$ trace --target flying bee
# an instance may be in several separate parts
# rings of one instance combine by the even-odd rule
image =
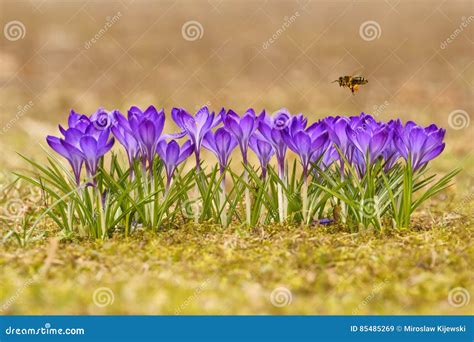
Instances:
[[[353,95],[355,91],[358,91],[360,85],[368,84],[368,80],[361,76],[341,76],[336,80],[331,83],[333,83],[338,82],[340,87],[348,87],[351,91]]]

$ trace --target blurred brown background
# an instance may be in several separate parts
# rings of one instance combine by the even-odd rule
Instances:
[[[242,111],[251,106],[272,112],[286,106],[293,113],[302,112],[314,119],[329,115],[344,114],[353,115],[363,111],[374,114],[380,121],[397,117],[425,124],[433,122],[447,129],[447,148],[437,168],[465,167],[468,184],[472,185],[473,165],[473,114],[474,50],[474,1],[468,1],[271,1],[162,1],[140,0],[102,1],[0,1],[1,27],[0,76],[0,162],[3,170],[23,166],[14,151],[35,156],[46,134],[57,134],[56,123],[65,121],[70,108],[89,115],[99,106],[126,111],[131,105],[164,107],[168,115],[172,106],[181,106],[193,111],[206,103],[216,111],[222,106]],[[331,82],[340,76],[354,73],[364,75],[370,81],[355,95]],[[169,119],[167,130],[174,130]]]

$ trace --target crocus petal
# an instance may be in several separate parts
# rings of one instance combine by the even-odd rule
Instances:
[[[376,159],[384,148],[387,141],[388,134],[385,130],[381,130],[381,131],[373,135],[371,140],[369,144],[369,150],[370,156],[372,161]]]
[[[95,161],[97,157],[97,143],[95,139],[93,137],[89,136],[85,136],[81,138],[80,142],[81,150],[83,153],[87,162]]]
[[[219,128],[215,133],[214,136],[215,144],[219,153],[222,153],[228,150],[229,147],[231,142],[231,137],[229,133],[223,128]]]
[[[183,109],[179,108],[172,108],[171,115],[174,122],[182,129],[184,129],[184,123],[182,122],[183,112],[185,112]]]
[[[194,147],[192,143],[189,140],[185,142],[181,148],[180,156],[179,157],[177,161],[177,164],[180,164],[192,154]]]
[[[166,164],[169,165],[175,166],[179,157],[179,155],[180,149],[178,143],[173,140],[169,142],[169,143],[166,150]]]
[[[416,127],[411,130],[410,139],[410,147],[412,150],[412,152],[417,154],[420,153],[427,137],[425,132],[423,128],[419,127]]]
[[[218,153],[214,138],[213,134],[212,132],[208,132],[204,137],[202,142],[202,146],[207,149],[211,151],[215,154],[217,155]]]
[[[241,126],[240,126],[238,121],[239,119],[234,116],[228,115],[224,120],[224,124],[225,128],[231,132],[238,139],[243,139],[243,132]]]
[[[115,141],[114,138],[111,138],[108,142],[103,145],[98,145],[98,157],[101,157],[107,153],[113,146]]]
[[[203,127],[206,122],[210,116],[209,109],[205,106],[198,110],[198,111],[194,117],[197,125]]]
[[[153,146],[155,142],[155,127],[152,121],[148,120],[146,120],[140,124],[139,129],[139,135],[142,142],[145,148],[149,151],[151,151]]]
[[[240,125],[242,134],[244,139],[248,140],[251,134],[253,133],[255,125],[255,117],[249,114],[246,114],[240,121]]]
[[[75,175],[76,181],[78,183],[79,183],[81,170],[84,160],[84,154],[77,148],[69,144],[65,141],[64,140],[60,140],[61,144],[67,151],[70,157],[69,156],[68,160],[72,168]]]
[[[311,149],[314,151],[322,149],[326,147],[327,143],[329,140],[329,134],[326,132],[313,139],[311,143]]]
[[[296,153],[300,156],[303,166],[306,166],[309,161],[310,152],[311,148],[311,140],[309,136],[306,132],[302,131],[298,131],[300,132],[297,132],[294,138],[297,149]]]
[[[266,123],[264,119],[261,119],[259,123],[258,129],[262,136],[267,142],[271,142],[272,140],[272,133],[271,126],[270,126]]]
[[[156,108],[154,107],[156,106],[150,105],[145,111],[143,114],[146,116],[155,115],[153,114],[158,114],[158,112]]]
[[[421,166],[433,159],[437,157],[438,155],[442,153],[445,147],[445,143],[444,143],[439,146],[436,147],[424,155],[421,159],[419,163],[420,165]]]
[[[165,140],[162,140],[157,144],[156,151],[160,158],[161,159],[164,161],[166,158],[166,152],[167,144]]]
[[[293,152],[298,153],[298,148],[295,143],[294,137],[292,136],[290,132],[284,131],[283,132],[282,137],[284,141]]]
[[[151,115],[149,116],[149,120],[150,120],[154,123],[155,129],[155,136],[158,137],[160,136],[163,130],[165,121],[165,116],[163,111],[157,112],[154,108],[154,106],[152,111],[151,109]],[[151,105],[147,110],[147,112],[150,111],[150,110]]]
[[[138,107],[134,106],[132,106],[128,111],[128,115],[130,120],[130,116],[136,115],[141,116],[139,115],[143,115],[143,113]]]
[[[66,130],[65,135],[65,141],[66,141],[70,144],[76,147],[79,147],[80,140],[84,135],[84,133],[74,128],[70,128]]]
[[[61,143],[60,139],[56,137],[52,136],[47,136],[46,140],[47,140],[48,145],[55,151],[62,156],[67,159],[71,159],[71,157],[68,151]]]
[[[110,130],[108,129],[106,129],[102,131],[97,140],[97,142],[98,146],[102,146],[106,144],[107,144],[108,139],[110,135]]]
[[[208,131],[213,128],[214,118],[214,113],[213,113],[209,115],[206,120],[202,126],[200,130],[203,134],[204,133]]]

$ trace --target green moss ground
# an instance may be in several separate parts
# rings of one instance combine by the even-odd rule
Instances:
[[[161,232],[157,235],[143,232],[127,239],[118,236],[106,241],[75,240],[54,242],[47,236],[22,248],[12,242],[7,244],[0,256],[0,301],[3,314],[359,314],[468,314],[473,312],[473,301],[459,309],[449,304],[448,293],[452,288],[462,287],[472,294],[472,269],[474,250],[471,241],[473,226],[472,217],[462,214],[444,215],[440,212],[434,212],[440,219],[427,226],[423,212],[415,221],[414,228],[409,231],[378,233],[368,231],[350,235],[337,227],[314,227],[310,228],[277,226],[238,231],[234,227],[226,230],[209,225],[185,225],[180,228]],[[291,303],[282,307],[273,306],[269,296],[276,287],[285,287],[291,291]],[[104,307],[94,305],[93,293],[102,286],[113,291],[114,302]],[[55,235],[52,227],[46,235]]]

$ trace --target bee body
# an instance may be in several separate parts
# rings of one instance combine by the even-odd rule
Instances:
[[[333,83],[338,82],[340,87],[348,87],[354,95],[354,92],[358,90],[360,85],[368,84],[368,80],[361,76],[342,76],[337,79],[337,80],[333,81]]]

